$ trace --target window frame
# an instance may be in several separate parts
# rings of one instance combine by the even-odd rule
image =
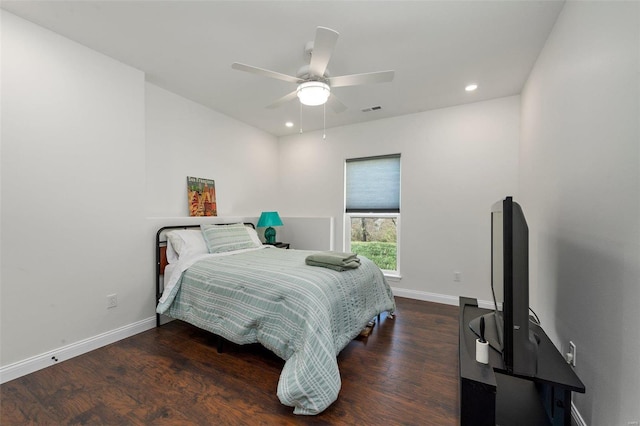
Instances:
[[[385,276],[400,278],[400,269],[401,259],[400,240],[401,216],[399,212],[395,213],[377,213],[373,212],[369,213],[345,212],[344,229],[345,229],[344,236],[344,245],[346,253],[351,251],[351,226],[352,218],[396,218],[396,269],[394,270],[381,269]]]
[[[344,160],[344,189],[343,193],[344,197],[343,214],[344,214],[343,229],[343,247],[346,252],[351,252],[351,223],[353,218],[395,218],[396,222],[396,270],[391,270],[381,269],[386,278],[388,277],[400,279],[401,257],[401,204],[402,158],[401,153],[364,157],[348,158]],[[398,211],[377,211],[373,209],[369,211],[361,210],[347,212],[347,168],[349,162],[371,160],[389,158],[398,157],[400,169],[400,174],[398,178]]]

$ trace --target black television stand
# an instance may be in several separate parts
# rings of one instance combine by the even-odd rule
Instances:
[[[503,426],[516,425],[571,425],[571,392],[585,393],[585,387],[573,370],[566,362],[541,327],[534,325],[534,332],[539,338],[537,373],[532,377],[511,375],[504,368],[501,356],[497,351],[490,349],[489,356],[489,364],[478,363],[475,359],[475,341],[477,337],[469,326],[470,321],[491,311],[479,308],[476,299],[460,297],[459,327],[460,425],[499,425]]]

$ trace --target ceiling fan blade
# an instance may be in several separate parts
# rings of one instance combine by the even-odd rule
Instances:
[[[328,64],[330,60],[339,35],[339,33],[331,29],[323,27],[317,27],[316,34],[311,55],[309,71],[312,75],[320,77],[324,75]]]
[[[393,80],[395,72],[391,70],[389,71],[385,71],[357,74],[348,75],[332,77],[329,80],[329,84],[332,88],[337,87],[341,87],[359,85],[389,82]]]
[[[331,94],[327,102],[327,103],[332,110],[336,113],[340,113],[344,112],[347,108],[347,106],[343,103],[333,94]]]
[[[252,66],[240,63],[233,63],[231,68],[238,70],[256,74],[285,81],[287,82],[296,83],[296,84],[302,82],[299,78],[280,73],[273,71]]]
[[[294,91],[282,97],[275,101],[271,104],[266,107],[266,108],[270,109],[274,109],[279,107],[284,104],[296,98],[297,96],[297,90],[294,90]]]

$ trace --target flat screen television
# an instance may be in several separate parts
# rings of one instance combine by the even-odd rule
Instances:
[[[485,338],[493,348],[502,354],[504,369],[511,374],[527,376],[535,376],[537,369],[537,348],[539,340],[530,328],[529,309],[528,226],[521,207],[509,196],[493,205],[491,211],[491,285],[494,301],[494,311],[483,316],[485,325]],[[471,321],[470,326],[475,333],[480,335],[480,317]]]

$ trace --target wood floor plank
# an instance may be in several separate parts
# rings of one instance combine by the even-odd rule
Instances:
[[[175,321],[1,385],[0,390],[0,425],[40,424],[159,425],[300,425],[364,424],[369,425],[458,425],[458,307],[450,306],[397,297],[397,318],[393,320],[384,315],[369,337],[351,342],[338,356],[342,385],[338,400],[318,416],[295,416],[291,408],[281,405],[275,392],[284,361],[259,345],[238,346],[228,342],[223,353],[217,353],[215,338],[211,334],[181,322]]]

